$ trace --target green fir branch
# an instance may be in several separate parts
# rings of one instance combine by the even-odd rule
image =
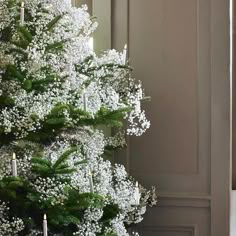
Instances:
[[[74,162],[74,166],[82,165],[83,164],[87,164],[88,162],[88,160],[86,158],[85,160]]]
[[[62,50],[64,47],[64,45],[66,41],[60,41],[62,42],[57,42],[50,44],[46,46],[45,51],[48,52],[54,50],[55,51]]]
[[[85,121],[85,123],[88,123],[96,125],[106,125],[110,127],[119,127],[123,126],[123,120],[124,116],[132,109],[129,107],[121,108],[117,110],[111,111],[108,109],[104,107],[103,106],[97,114],[96,113],[95,119],[93,119]]]
[[[54,164],[48,158],[42,157],[34,157],[31,159],[32,165],[32,171],[40,176],[46,177],[47,176],[48,176],[71,174],[78,170],[74,167],[70,167],[67,163],[68,159],[72,156],[71,155],[79,150],[79,148],[77,145],[76,147],[72,147],[60,155]]]
[[[70,106],[66,104],[57,104],[51,111],[49,117],[58,115],[63,114],[63,111],[66,110],[70,110]]]
[[[79,149],[79,147],[75,146],[77,147],[73,147],[67,150],[59,157],[55,163],[52,168],[55,169],[60,165],[65,162],[70,158],[71,154],[72,154],[78,151]]]
[[[27,49],[28,43],[29,42],[23,41],[11,41],[11,45],[12,44],[17,47],[23,49]]]
[[[32,171],[40,176],[44,177],[48,177],[53,175],[54,173],[50,167],[38,164],[33,164],[32,167]]]
[[[19,71],[15,65],[12,65],[10,64],[6,66],[6,71],[5,76],[9,79],[16,79],[20,81],[21,82],[23,82],[24,78],[23,74]]]
[[[12,30],[10,26],[9,27],[5,27],[7,28],[1,30],[0,39],[0,41],[5,42],[9,42],[11,38],[12,32]]]
[[[102,209],[105,205],[106,200],[105,197],[95,193],[79,193],[79,191],[73,189],[69,191],[69,197],[67,203],[65,203],[67,207],[70,211],[78,211],[83,209],[87,209],[89,207],[100,208]]]
[[[26,53],[24,49],[15,47],[13,47],[9,49],[8,52],[9,53],[14,53],[22,55],[24,58],[27,58],[28,54]]]
[[[68,174],[68,175],[73,173],[77,171],[77,169],[75,168],[67,168],[61,169],[63,168],[59,169],[56,169],[55,172],[56,175],[63,175]]]
[[[63,126],[66,122],[66,118],[62,117],[59,117],[55,118],[51,118],[46,120],[46,123],[50,125],[62,125]]]
[[[11,106],[15,105],[13,104],[15,103],[13,98],[6,96],[0,96],[0,107]]]
[[[48,159],[40,157],[33,157],[31,160],[32,163],[35,164],[42,166],[47,166],[45,167],[51,168],[52,166],[52,164]]]
[[[16,6],[17,5],[17,1],[15,0],[7,0],[7,8],[10,9]]]
[[[24,81],[22,85],[23,88],[27,91],[31,91],[32,87],[32,81],[28,79]]]
[[[9,201],[12,199],[16,199],[17,195],[17,193],[19,190],[24,188],[24,182],[20,177],[6,176],[8,177],[4,177],[0,182],[0,199],[6,200]]]
[[[48,23],[47,28],[48,31],[51,32],[52,32],[52,31],[54,28],[58,23],[63,16],[64,15],[59,15],[55,17],[52,21]]]
[[[122,211],[118,208],[120,207],[116,204],[112,204],[114,205],[108,205],[103,208],[103,218],[102,216],[101,221],[105,223],[108,222],[109,222],[117,216]]]
[[[28,42],[29,43],[32,41],[33,37],[30,31],[24,26],[18,26],[17,29],[19,34],[22,38],[24,40]]]

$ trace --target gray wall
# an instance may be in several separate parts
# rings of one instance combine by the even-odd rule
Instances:
[[[140,228],[141,236],[225,236],[229,235],[229,216],[230,168],[230,107],[229,52],[229,2],[217,0],[112,0],[112,46],[120,50],[128,43],[130,63],[135,69],[134,75],[138,79],[142,80],[147,94],[152,97],[152,102],[144,105],[152,124],[151,128],[143,137],[129,138],[129,148],[116,158],[120,161],[125,163],[131,174],[141,181],[145,186],[156,185],[159,190],[160,200],[159,207],[150,210],[147,214],[145,220]]]

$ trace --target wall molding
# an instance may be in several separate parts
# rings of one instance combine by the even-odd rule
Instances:
[[[159,193],[159,202],[158,206],[163,207],[177,207],[204,208],[210,208],[211,204],[211,196],[206,195],[188,194],[190,193],[185,194],[173,193]]]
[[[141,232],[165,232],[178,233],[185,232],[189,233],[190,236],[197,236],[198,234],[198,226],[196,225],[164,225],[160,226],[145,226],[138,228],[138,231]]]
[[[232,143],[231,134],[231,105],[231,90],[230,83],[232,79],[230,73],[230,0],[223,1],[215,0],[210,0],[211,8],[211,49],[211,123],[211,191],[212,197],[211,220],[211,236],[228,236],[230,233],[230,194],[232,189],[231,180],[232,178],[231,173],[232,169],[231,165],[232,159],[231,147]]]

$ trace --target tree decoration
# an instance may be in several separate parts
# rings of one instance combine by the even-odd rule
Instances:
[[[0,161],[0,235],[5,236],[35,236],[39,235],[70,236],[74,235],[83,236],[128,236],[128,227],[141,221],[148,206],[156,205],[156,189],[147,190],[130,177],[122,165],[112,163],[107,157],[114,150],[125,146],[125,134],[141,136],[151,125],[140,105],[145,98],[141,83],[132,79],[131,69],[126,62],[127,47],[122,54],[111,49],[98,57],[89,46],[88,41],[98,24],[88,15],[86,6],[79,8],[72,7],[70,0],[0,0]],[[117,132],[111,137],[104,134],[101,126],[113,127]],[[122,127],[125,120],[128,127]]]

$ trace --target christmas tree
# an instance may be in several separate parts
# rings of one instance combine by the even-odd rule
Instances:
[[[142,135],[150,125],[140,104],[145,98],[141,84],[132,78],[131,69],[126,62],[126,53],[119,53],[114,50],[108,50],[98,57],[91,49],[88,42],[97,25],[94,18],[90,17],[85,6],[78,8],[72,7],[69,0],[0,0],[0,161],[0,236],[27,235],[81,235],[122,236],[129,235],[126,228],[141,221],[148,205],[152,206],[156,204],[155,189],[147,190],[136,182],[127,173],[124,166],[112,163],[109,159],[110,153],[115,149],[125,147],[125,135]],[[112,136],[105,135],[102,127],[116,128]]]

